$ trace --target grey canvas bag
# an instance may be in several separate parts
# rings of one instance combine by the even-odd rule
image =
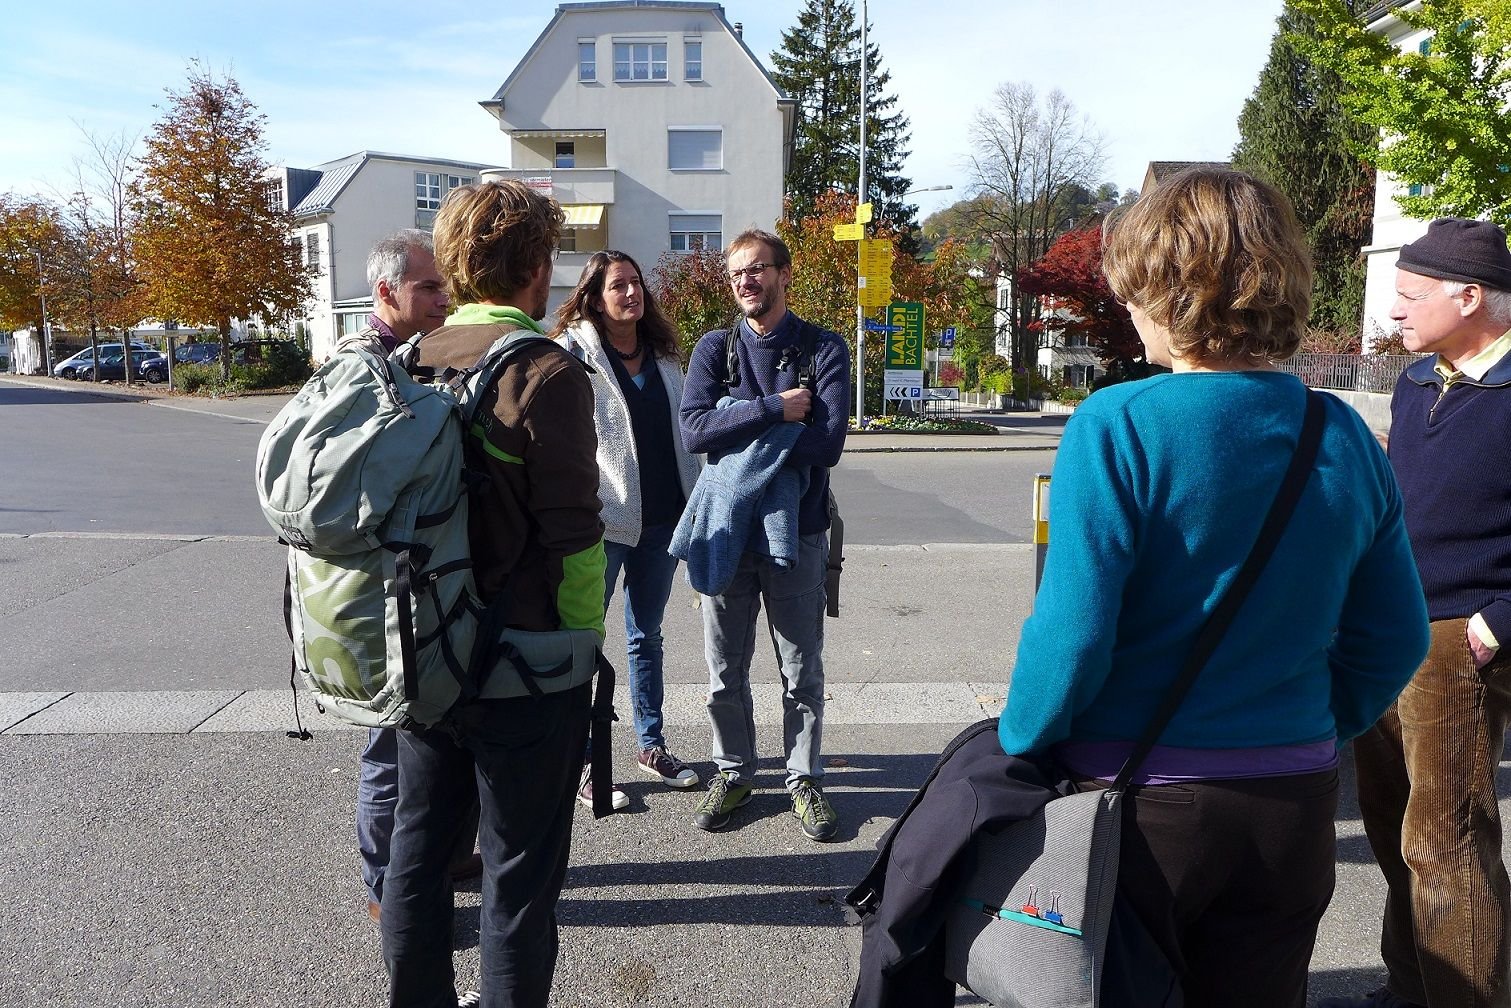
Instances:
[[[1130,783],[1218,644],[1278,543],[1315,463],[1323,426],[1324,404],[1319,394],[1308,389],[1305,415],[1295,452],[1250,553],[1203,626],[1181,670],[1144,733],[1109,788],[1051,799],[1038,814],[973,840],[965,882],[952,899],[945,925],[945,975],[998,1008],[1095,1008],[1099,1005],[1106,944],[1116,890],[1123,798]]]

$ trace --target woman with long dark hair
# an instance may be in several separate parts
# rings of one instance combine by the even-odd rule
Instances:
[[[591,254],[575,291],[558,310],[554,336],[592,366],[606,559],[605,606],[623,570],[629,686],[641,771],[674,788],[692,788],[700,782],[698,775],[668,749],[663,731],[663,645],[661,626],[677,562],[666,550],[698,474],[700,461],[683,447],[678,421],[683,379],[676,333],[657,305],[636,261],[623,251],[605,250]],[[591,805],[591,785],[585,774],[579,799]],[[629,799],[615,789],[613,807],[624,808]]]

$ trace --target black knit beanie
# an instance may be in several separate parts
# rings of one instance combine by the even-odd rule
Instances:
[[[1397,267],[1422,276],[1474,284],[1511,292],[1511,256],[1505,231],[1494,223],[1451,217],[1432,220],[1424,237],[1401,247]]]

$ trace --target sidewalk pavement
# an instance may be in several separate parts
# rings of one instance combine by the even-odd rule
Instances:
[[[983,420],[998,428],[995,434],[912,434],[876,429],[850,433],[844,450],[854,453],[880,452],[997,451],[1045,450],[1057,447],[1066,416],[1062,414],[1031,412],[1006,413],[962,405],[957,414],[964,418]],[[112,382],[92,383],[33,376],[0,375],[2,381],[76,394],[91,394],[142,401],[159,407],[197,412],[235,420],[268,423],[290,398],[290,394],[250,395],[215,398],[170,393],[163,385],[135,383],[128,389],[124,384]]]

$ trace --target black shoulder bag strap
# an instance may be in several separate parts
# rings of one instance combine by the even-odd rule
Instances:
[[[1265,520],[1245,562],[1202,628],[1179,674],[1142,737],[1129,756],[1109,790],[1122,791],[1126,789],[1222,639],[1245,599],[1257,581],[1291,518],[1315,464],[1323,428],[1325,404],[1320,393],[1308,389],[1305,414],[1296,450]]]

